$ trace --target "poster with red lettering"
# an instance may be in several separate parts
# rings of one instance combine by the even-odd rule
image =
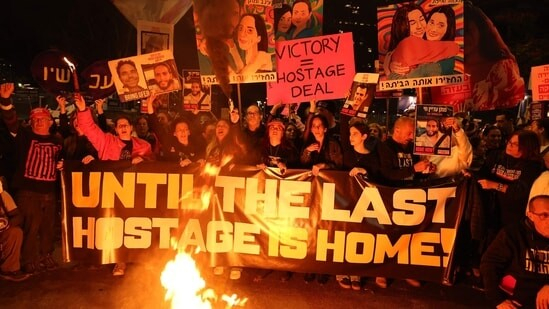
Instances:
[[[267,102],[269,106],[279,103],[287,104],[312,100],[326,100],[342,98],[346,96],[355,74],[354,54],[352,33],[336,34],[302,39],[277,42],[276,50],[277,68],[277,82],[267,83]]]
[[[531,83],[532,97],[533,101],[549,101],[549,65],[545,65],[541,66],[536,66],[531,68]]]

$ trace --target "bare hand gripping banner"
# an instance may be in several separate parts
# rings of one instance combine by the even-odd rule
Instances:
[[[359,177],[350,177],[346,171],[322,171],[316,178],[304,170],[289,170],[282,176],[275,170],[262,170],[249,166],[237,166],[230,170],[223,170],[216,176],[205,176],[199,165],[182,168],[175,164],[162,162],[142,163],[136,166],[120,162],[96,162],[84,167],[78,162],[66,162],[63,174],[63,244],[65,260],[110,263],[118,261],[151,261],[155,255],[171,251],[170,238],[179,240],[179,248],[190,250],[200,246],[201,254],[207,254],[213,265],[228,265],[305,272],[410,278],[437,282],[446,281],[448,271],[451,267],[456,236],[464,206],[465,188],[462,183],[451,182],[432,184],[428,186],[395,188],[373,184]]]

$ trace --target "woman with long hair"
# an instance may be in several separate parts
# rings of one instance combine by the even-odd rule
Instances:
[[[226,165],[228,162],[233,163],[240,163],[246,153],[245,146],[238,140],[236,135],[232,130],[230,121],[226,119],[219,119],[216,123],[215,136],[206,147],[205,158],[206,162],[219,166]]]
[[[278,167],[281,174],[284,174],[287,168],[295,168],[299,160],[298,153],[295,147],[286,139],[285,132],[285,125],[280,119],[272,119],[267,125],[267,133],[263,141],[263,145],[261,155],[261,162],[257,165],[261,168],[272,167]]]
[[[282,40],[286,40],[287,34],[293,26],[292,23],[292,9],[290,5],[286,4],[282,4],[280,8],[274,8],[274,22],[275,40],[278,41]]]
[[[302,151],[300,159],[302,165],[307,168],[311,168],[312,175],[317,176],[322,169],[338,169],[342,167],[343,163],[343,157],[341,147],[337,141],[333,139],[327,134],[328,130],[328,121],[324,116],[317,114],[311,118],[309,131],[311,133],[305,143],[305,147]]]
[[[343,161],[344,170],[349,170],[349,176],[354,177],[367,177],[373,179],[377,177],[380,164],[379,158],[376,151],[376,147],[377,143],[370,143],[369,148],[366,147],[366,142],[369,136],[369,126],[362,122],[354,122],[349,127],[349,142],[351,147],[344,147],[345,149],[349,148],[349,150],[344,152]],[[336,275],[336,279],[341,287],[346,289],[361,290],[361,280],[360,276],[352,275]]]
[[[241,17],[235,32],[235,43],[236,41],[240,53],[243,54],[243,59],[244,67],[236,73],[245,75],[255,73],[259,71],[272,71],[272,55],[268,51],[268,36],[265,21],[259,14],[244,14]]]

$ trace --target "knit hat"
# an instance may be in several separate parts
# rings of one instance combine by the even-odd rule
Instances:
[[[31,119],[41,117],[47,117],[51,119],[52,117],[48,109],[40,107],[36,108],[35,108],[30,111],[30,115],[29,118]]]

